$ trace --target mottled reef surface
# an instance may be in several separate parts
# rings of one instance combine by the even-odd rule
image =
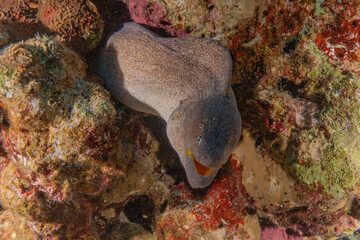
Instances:
[[[1,0],[0,8],[0,239],[103,239],[262,239],[359,239],[360,221],[360,1],[340,0],[125,0]],[[215,39],[230,50],[233,60],[233,75],[232,84],[242,116],[244,129],[239,144],[209,188],[194,191],[189,185],[177,155],[167,140],[164,123],[160,118],[134,111],[113,100],[95,72],[96,59],[107,38],[127,21],[134,21],[163,36],[182,37],[189,36]]]

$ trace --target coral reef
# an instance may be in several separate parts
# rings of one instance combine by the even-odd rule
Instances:
[[[237,94],[240,111],[244,117],[245,124],[256,140],[251,144],[247,145],[261,166],[265,165],[269,172],[263,173],[263,167],[255,168],[254,158],[250,159],[239,150],[236,151],[250,172],[243,173],[248,181],[242,182],[250,196],[254,198],[254,206],[259,216],[270,219],[273,223],[294,229],[294,236],[312,235],[320,233],[327,236],[340,236],[345,229],[356,228],[356,220],[347,215],[354,197],[358,195],[359,170],[358,131],[359,108],[358,101],[359,83],[357,49],[358,42],[357,23],[358,3],[351,1],[307,1],[275,1],[271,2],[251,1],[236,3],[229,1],[200,1],[195,3],[172,1],[148,1],[154,4],[159,3],[165,8],[169,22],[180,29],[184,29],[190,36],[201,36],[216,39],[228,47],[234,56],[233,86]],[[166,221],[176,229],[185,226],[183,220],[186,216]],[[190,212],[195,206],[187,206],[182,212]],[[215,184],[209,188],[205,196],[210,196]],[[142,24],[151,25],[147,21]]]
[[[140,0],[70,1],[4,0],[0,2],[0,154],[1,207],[0,214],[0,239],[257,239],[355,239],[359,237],[360,218],[359,175],[359,39],[359,1],[341,0],[217,1]],[[161,35],[206,37],[218,40],[231,51],[233,59],[233,87],[244,122],[243,136],[238,146],[211,186],[201,191],[191,190],[177,158],[166,139],[165,124],[154,117],[140,114],[113,102],[98,76],[92,74],[92,65],[98,53],[96,47],[102,36],[108,36],[130,19],[152,28],[158,28]]]
[[[0,2],[0,47],[15,42],[25,39],[32,38],[35,34],[40,33],[49,33],[45,26],[39,23],[36,17],[37,7],[37,1],[22,0],[16,1],[5,0]]]

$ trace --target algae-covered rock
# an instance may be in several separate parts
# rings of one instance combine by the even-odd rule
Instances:
[[[50,31],[46,29],[46,27],[41,24],[36,17],[37,9],[37,1],[29,0],[22,0],[14,1],[8,0],[0,1],[0,47],[7,45],[7,44],[27,39],[34,37],[38,33],[50,33]]]
[[[83,52],[87,52],[93,50],[101,39],[104,26],[101,18],[95,6],[91,1],[71,0],[60,1],[58,0],[49,0],[45,1],[39,1],[37,17],[47,28],[56,33],[60,37],[61,41],[67,42],[71,42],[72,47],[78,51]]]
[[[145,192],[151,184],[153,161],[148,157],[141,161],[134,160],[143,154],[137,155],[133,146],[135,139],[119,140],[119,136],[133,134],[131,126],[120,133],[119,128],[127,122],[121,122],[108,92],[99,84],[85,81],[92,78],[86,76],[86,66],[76,53],[70,50],[61,42],[45,36],[13,44],[3,50],[0,56],[0,78],[1,138],[6,157],[11,162],[1,168],[2,186],[0,196],[2,206],[26,218],[35,236],[42,237],[57,237],[53,239],[71,239],[82,232],[87,232],[87,236],[96,237],[91,224],[91,214],[97,208],[125,201],[128,196]],[[108,189],[105,199],[99,194]],[[145,141],[146,147],[151,147],[151,141]],[[147,140],[147,133],[143,131],[142,136]],[[143,146],[139,145],[137,149],[141,151]],[[99,200],[101,204],[93,205]]]
[[[80,171],[90,171],[94,174],[84,176],[80,174],[69,182],[70,186],[82,185],[82,191],[96,193],[108,180],[108,173],[102,170],[99,164],[109,159],[113,155],[117,137],[117,129],[113,127],[116,111],[110,100],[109,94],[101,86],[83,81],[82,79],[85,75],[85,66],[76,54],[58,42],[46,37],[42,38],[38,37],[27,41],[12,45],[4,51],[0,58],[1,79],[0,100],[6,113],[7,128],[3,134],[6,141],[4,146],[13,161],[31,170],[48,176],[48,180],[64,184],[68,177]]]
[[[349,53],[338,56],[331,54],[342,49],[348,43],[352,46],[358,45],[350,40],[358,41],[356,37],[346,30],[356,32],[356,26],[345,25],[352,19],[356,23],[354,12],[358,12],[358,6],[351,1],[276,1],[260,6],[254,24],[249,25],[231,39],[229,47],[234,57],[233,86],[238,99],[238,106],[244,120],[244,125],[249,128],[255,140],[253,146],[259,156],[259,160],[245,159],[244,166],[252,173],[247,173],[246,190],[254,199],[259,215],[267,217],[275,224],[301,230],[306,235],[320,234],[330,236],[341,236],[342,230],[334,231],[336,225],[351,226],[351,218],[347,215],[353,198],[359,194],[359,113],[359,75],[354,66],[359,62],[347,64]]]
[[[239,27],[245,25],[255,16],[257,7],[265,1],[259,0],[254,0],[248,1],[244,0],[238,1],[228,0],[224,1],[216,0],[211,1],[191,0],[180,1],[176,0],[123,0],[128,4],[130,12],[134,21],[141,24],[145,24],[154,27],[159,27],[165,29],[172,35],[180,37],[188,35],[196,37],[201,37],[212,38],[220,41],[223,45],[227,45],[229,39],[238,32]]]
[[[235,56],[234,75],[240,110],[243,114],[246,122],[257,136],[258,140],[275,161],[282,163],[284,167],[297,181],[313,191],[319,191],[325,194],[324,199],[334,198],[342,199],[355,189],[358,181],[359,161],[358,141],[359,115],[359,103],[357,99],[359,90],[359,76],[353,71],[334,65],[330,58],[316,45],[316,36],[321,23],[334,21],[330,18],[319,18],[318,13],[321,9],[320,4],[312,4],[308,1],[273,3],[262,7],[263,13],[257,17],[261,25],[249,27],[247,36],[238,34],[239,39],[235,40],[230,44]],[[256,27],[257,35],[251,35]],[[310,16],[307,20],[304,16]]]
[[[213,38],[218,40],[226,46],[228,38],[237,33],[239,26],[253,18],[256,8],[263,2],[260,0],[244,0],[238,1],[230,0],[222,1],[224,0],[204,1],[198,0],[194,1],[190,0],[181,1],[175,0],[159,0],[158,2],[166,8],[168,17],[171,24],[178,27],[178,28],[186,30],[191,36]]]
[[[345,72],[329,63],[324,55],[318,50],[313,42],[305,41],[298,45],[297,50],[292,54],[292,58],[284,66],[288,72],[288,78],[273,75],[265,76],[255,89],[255,98],[250,101],[256,103],[265,120],[259,128],[263,137],[264,144],[269,154],[273,156],[275,160],[282,163],[298,181],[314,190],[323,190],[328,196],[342,198],[355,189],[358,181],[360,154],[358,147],[360,104],[358,100],[360,83],[356,75],[349,71]],[[300,71],[301,77],[297,76]]]
[[[5,0],[0,2],[0,47],[19,41],[28,39],[33,37],[37,34],[44,34],[56,36],[57,40],[64,42],[74,50],[80,53],[86,53],[94,49],[100,41],[102,35],[104,24],[94,4],[90,1],[59,1],[61,0],[45,1],[23,0],[17,1]]]
[[[85,74],[85,65],[77,55],[59,42],[47,37],[38,37],[24,42],[11,45],[3,51],[0,57],[0,99],[2,110],[2,135],[3,145],[8,157],[11,161],[2,174],[2,189],[0,198],[4,207],[24,216],[29,220],[40,222],[55,222],[69,226],[86,221],[86,217],[93,211],[91,206],[81,193],[93,195],[106,188],[113,178],[121,174],[120,170],[108,170],[108,163],[114,155],[117,138],[117,129],[114,125],[116,111],[110,100],[110,96],[101,86],[83,81]],[[69,227],[61,235],[72,237]]]
[[[0,2],[0,48],[9,45],[0,52],[0,167],[1,193],[0,232],[0,239],[144,239],[262,239],[289,238],[300,239],[305,236],[340,237],[359,228],[359,208],[359,102],[359,2],[350,0],[250,1],[215,0],[199,1],[178,0],[68,1],[5,0]],[[86,74],[86,66],[83,60],[65,46],[83,54],[93,49],[100,40],[103,29],[103,18],[106,22],[105,36],[121,28],[121,23],[130,17],[125,12],[126,5],[133,21],[155,28],[164,29],[173,36],[190,36],[213,38],[229,48],[233,58],[233,86],[244,122],[243,137],[229,160],[211,186],[204,190],[194,192],[184,181],[185,177],[165,141],[158,145],[154,139],[167,139],[157,132],[158,125],[152,126],[153,137],[143,123],[144,115],[134,112],[119,104],[115,107],[98,77]],[[91,67],[95,51],[86,58]],[[32,38],[38,33],[45,36]]]

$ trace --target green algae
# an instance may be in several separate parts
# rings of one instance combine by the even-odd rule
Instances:
[[[318,123],[311,129],[307,130],[307,134],[302,135],[303,139],[301,141],[311,142],[321,127],[327,130],[323,133],[328,137],[328,144],[321,154],[321,158],[314,163],[310,162],[303,166],[295,163],[296,177],[305,184],[310,184],[321,183],[327,194],[336,197],[343,197],[346,192],[354,188],[357,182],[357,173],[359,169],[359,161],[360,151],[358,145],[359,138],[360,114],[360,103],[358,99],[360,88],[360,82],[352,72],[343,72],[329,63],[324,55],[318,50],[314,44],[310,43],[308,47],[309,53],[317,62],[312,68],[307,68],[305,77],[309,80],[303,96],[311,100],[318,99],[321,95],[321,102],[317,104],[318,110]]]
[[[316,6],[315,16],[320,16],[320,15],[325,13],[322,7],[321,8],[321,4],[326,0],[316,0],[316,2],[315,6],[316,4],[315,8]]]
[[[247,47],[251,47],[256,43],[256,39],[252,39],[252,40],[246,43],[243,43],[242,46]]]
[[[17,73],[17,71],[9,65],[3,64],[5,65],[0,65],[0,89],[6,89],[7,91],[8,87],[7,84],[8,80],[13,78]]]
[[[308,23],[304,22],[303,27],[300,31],[299,34],[303,36],[307,35],[310,31],[310,27],[309,27]]]
[[[304,183],[310,185],[318,183],[321,183],[325,190],[327,194],[338,198],[343,197],[347,190],[352,189],[356,185],[357,181],[356,173],[356,169],[353,165],[344,149],[337,147],[333,145],[329,145],[324,151],[319,163],[310,166],[310,167],[298,165],[295,166],[299,180]]]

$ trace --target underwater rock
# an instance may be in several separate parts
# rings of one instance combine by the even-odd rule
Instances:
[[[77,55],[58,42],[46,37],[38,38],[12,45],[3,52],[0,59],[1,79],[0,100],[5,113],[3,120],[5,125],[3,133],[4,147],[12,161],[32,170],[45,175],[50,179],[64,183],[63,176],[72,175],[71,171],[92,171],[92,177],[86,176],[80,176],[69,183],[71,186],[82,185],[82,191],[88,193],[96,193],[108,180],[109,174],[101,169],[100,163],[113,156],[116,143],[117,134],[116,127],[112,128],[116,112],[110,100],[109,95],[101,86],[82,81],[85,75],[85,66]],[[59,167],[69,167],[68,171],[59,171]],[[75,169],[71,170],[73,164]]]
[[[254,99],[249,100],[260,114],[259,119],[264,119],[256,129],[263,130],[260,134],[267,152],[278,162],[283,163],[296,180],[313,190],[322,192],[330,198],[334,197],[340,199],[356,189],[358,178],[357,173],[359,169],[358,158],[360,152],[357,147],[358,126],[359,104],[357,100],[358,84],[358,79],[356,75],[350,72],[344,72],[330,64],[325,57],[312,42],[305,41],[298,44],[298,48],[283,66],[287,71],[286,76],[281,76],[281,71],[266,75],[261,79],[255,89]],[[302,77],[298,76],[299,71]]]
[[[156,240],[157,238],[150,233],[139,226],[139,225],[131,223],[127,223],[119,222],[121,223],[116,223],[113,228],[110,229],[106,234],[102,236],[103,238],[101,239],[122,240],[128,239],[135,240]]]
[[[2,189],[0,198],[4,207],[26,217],[32,221],[66,223],[73,225],[74,214],[80,217],[91,213],[92,206],[87,210],[83,207],[89,205],[83,194],[94,195],[106,188],[112,179],[123,173],[119,170],[108,171],[106,163],[113,156],[117,137],[117,130],[114,126],[115,109],[110,100],[109,95],[101,86],[85,82],[81,80],[85,75],[85,66],[78,56],[59,42],[47,37],[38,37],[24,42],[11,45],[3,51],[0,57],[0,100],[3,111],[1,138],[8,157],[11,161],[2,174]]]
[[[288,172],[283,168],[281,163],[276,162],[259,146],[255,148],[255,141],[247,129],[243,133],[244,139],[235,150],[235,154],[241,159],[244,166],[243,177],[243,184],[247,193],[251,196],[254,201],[252,206],[256,211],[258,216],[264,219],[271,219],[274,224],[269,226],[276,229],[274,233],[279,231],[275,225],[286,227],[286,230],[292,232],[296,235],[315,235],[320,232],[325,235],[330,236],[341,236],[346,229],[354,229],[357,223],[354,219],[346,214],[349,208],[351,197],[347,197],[343,199],[326,199],[319,193],[304,190],[302,186],[297,183],[295,179],[289,177]],[[342,228],[338,228],[341,224]]]
[[[88,78],[85,72],[86,66],[78,56],[63,44],[49,37],[38,37],[14,44],[4,49],[0,56],[1,139],[6,156],[10,163],[3,163],[0,198],[2,205],[15,213],[26,217],[29,225],[36,236],[66,236],[72,239],[86,228],[87,236],[97,236],[91,224],[91,215],[94,210],[104,205],[124,201],[130,195],[144,193],[150,187],[153,161],[148,157],[142,161],[133,160],[142,155],[136,153],[136,139],[130,138],[126,141],[119,141],[119,135],[134,134],[134,125],[119,120],[117,112],[110,99],[110,95],[100,84],[83,81]],[[106,189],[108,203],[94,205],[94,200],[103,202],[101,193]],[[151,149],[151,141],[139,142],[138,151],[144,150],[144,144]],[[123,131],[118,131],[122,124],[131,125]],[[142,133],[147,140],[147,132]]]

